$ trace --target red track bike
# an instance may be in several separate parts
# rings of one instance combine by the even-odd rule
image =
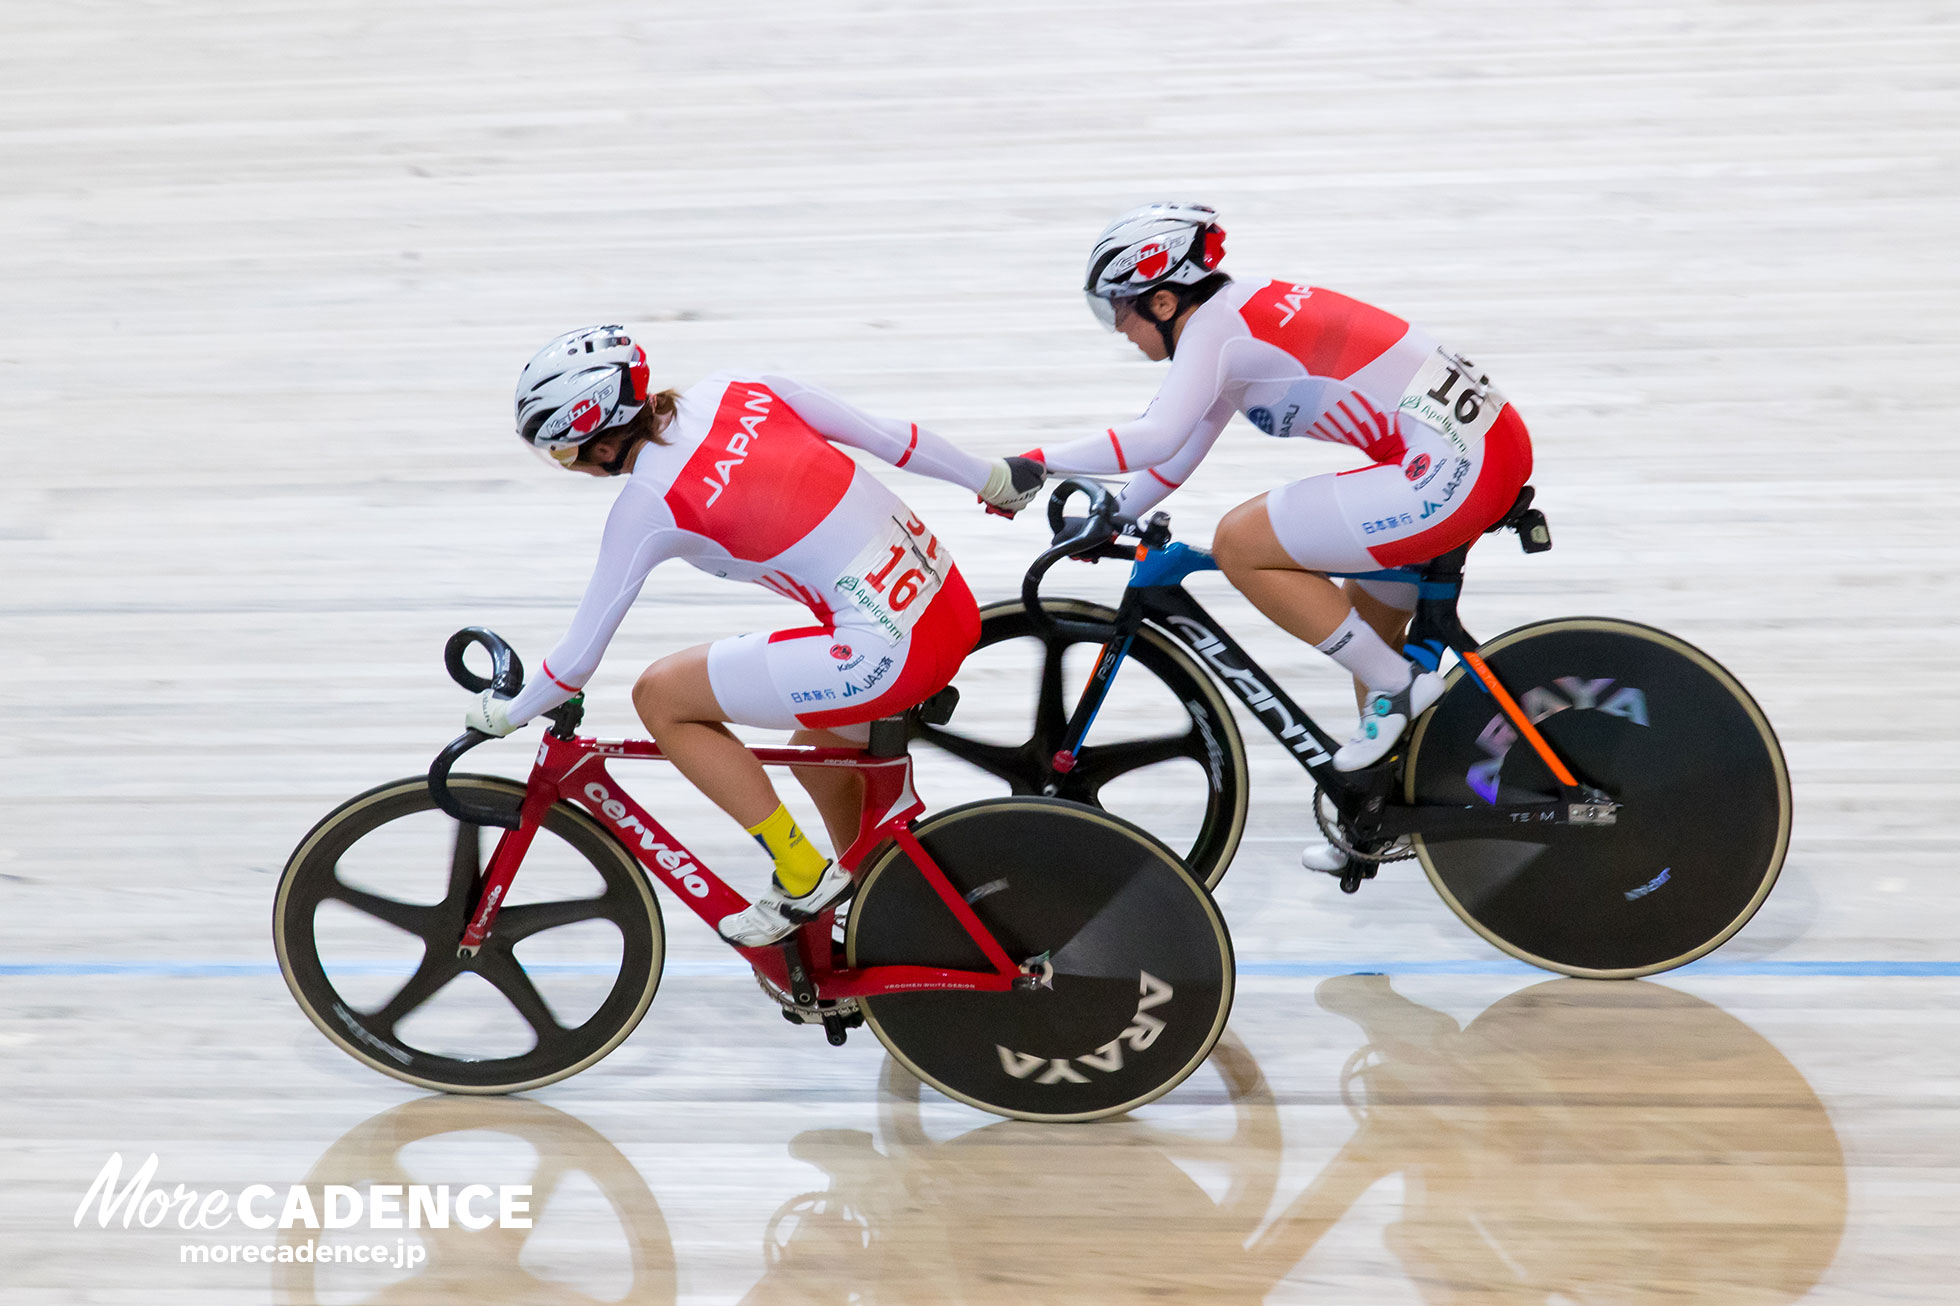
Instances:
[[[829,911],[780,944],[738,950],[788,1020],[822,1027],[833,1045],[864,1022],[904,1067],[951,1097],[1001,1115],[1040,1120],[1086,1120],[1124,1112],[1164,1094],[1200,1066],[1223,1030],[1233,995],[1233,958],[1227,929],[1206,888],[1151,834],[1093,807],[1048,797],[981,800],[929,816],[914,791],[905,717],[874,722],[867,748],[758,747],[764,765],[850,767],[865,777],[862,834],[839,858],[859,882],[846,912]],[[609,768],[621,760],[663,760],[652,741],[602,741],[577,735],[583,704],[577,697],[554,712],[527,782],[450,771],[459,756],[490,737],[470,730],[443,749],[427,774],[383,784],[346,802],[308,832],[285,867],[273,912],[278,959],[293,995],[317,1027],[341,1049],[384,1074],[425,1087],[463,1093],[505,1093],[547,1085],[593,1064],[624,1042],[649,1008],[662,975],[665,933],[649,880],[663,885],[709,925],[748,904],[627,793]],[[471,627],[451,637],[444,660],[460,685],[515,694],[523,664],[497,635]],[[914,712],[943,725],[958,697],[949,689]],[[464,665],[472,644],[491,654],[488,679]],[[486,863],[480,835],[487,826],[501,831]],[[385,936],[382,945],[356,941],[356,924]]]

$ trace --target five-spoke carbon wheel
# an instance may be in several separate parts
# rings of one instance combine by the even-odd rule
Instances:
[[[1016,964],[1034,962],[1045,983],[1008,992],[930,991],[863,998],[865,1019],[893,1056],[922,1080],[953,1098],[995,1113],[1029,1120],[1086,1121],[1131,1110],[1169,1091],[1202,1064],[1223,1030],[1233,997],[1233,957],[1227,929],[1208,893],[1163,844],[1136,827],[1099,810],[1053,798],[984,800],[932,816],[917,826],[916,838]],[[889,844],[865,871],[847,923],[846,951],[852,966],[907,965],[987,971],[987,958],[902,849]]]
[[[1624,978],[1664,971],[1704,955],[1738,931],[1758,909],[1776,880],[1788,845],[1792,815],[1790,783],[1780,746],[1763,712],[1732,675],[1703,652],[1664,632],[1625,621],[1575,617],[1533,624],[1504,634],[1480,648],[1485,660],[1582,784],[1596,786],[1624,804],[1611,826],[1521,825],[1515,837],[1412,840],[1430,880],[1455,912],[1497,947],[1545,969],[1591,978]],[[1419,721],[1406,753],[1405,794],[1413,802],[1454,806],[1541,801],[1559,794],[1557,781],[1484,690],[1458,667],[1438,704]]]
[[[1042,603],[1055,622],[1052,631],[1039,626],[1018,598],[983,608],[981,637],[958,681],[968,696],[950,728],[915,724],[914,736],[1004,781],[1013,795],[1049,795],[1111,810],[1142,825],[1167,843],[1207,886],[1215,886],[1230,864],[1244,830],[1250,785],[1245,750],[1229,706],[1211,677],[1191,654],[1166,633],[1147,623],[1137,632],[1089,738],[1070,771],[1058,774],[1052,766],[1082,681],[1092,669],[1095,651],[1111,637],[1115,612],[1100,604],[1063,598]],[[991,699],[1024,693],[1009,654],[1029,653],[1038,668],[1032,729],[1024,716],[991,730],[981,716]],[[988,676],[1005,680],[998,695],[989,695]],[[1079,648],[1078,667],[1064,667],[1070,650]]]
[[[296,1000],[320,1030],[350,1055],[388,1075],[424,1087],[463,1093],[507,1093],[554,1082],[596,1062],[624,1040],[643,1016],[656,992],[665,953],[659,909],[640,869],[614,839],[585,813],[563,802],[550,808],[488,939],[476,956],[459,956],[459,940],[481,893],[486,850],[482,828],[457,822],[435,809],[424,777],[388,783],[354,798],[323,819],[300,843],[282,875],[274,910],[274,936],[281,968]],[[489,775],[456,775],[451,789],[475,803],[518,809],[524,786]]]

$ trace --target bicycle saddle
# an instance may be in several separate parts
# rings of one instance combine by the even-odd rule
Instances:
[[[1485,535],[1506,529],[1517,532],[1523,552],[1534,553],[1548,550],[1552,545],[1547,521],[1543,512],[1531,507],[1535,494],[1534,486],[1527,484],[1522,487],[1513,503],[1503,516],[1485,530]]]
[[[865,750],[875,756],[891,757],[905,753],[911,722],[915,719],[922,724],[942,726],[949,722],[959,701],[959,689],[949,685],[924,700],[904,714],[876,720],[870,723],[870,736]]]

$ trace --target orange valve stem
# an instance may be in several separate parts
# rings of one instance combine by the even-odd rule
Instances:
[[[1469,666],[1525,739],[1562,785],[1572,788],[1578,787],[1578,780],[1555,753],[1533,723],[1527,718],[1518,704],[1492,673],[1478,652],[1470,651],[1462,655],[1463,661]]]

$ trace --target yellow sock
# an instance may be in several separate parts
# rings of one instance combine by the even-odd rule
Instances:
[[[820,879],[828,860],[806,837],[784,805],[779,804],[773,813],[748,831],[774,860],[776,878],[792,896],[801,897],[813,889]]]

